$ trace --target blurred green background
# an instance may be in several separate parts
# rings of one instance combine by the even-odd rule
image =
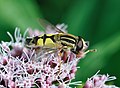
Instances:
[[[14,33],[14,31],[15,27],[19,27],[23,33],[26,29],[26,28],[30,27],[34,29],[40,29],[40,26],[37,20],[37,19],[42,17],[43,18],[49,21],[53,24],[55,25],[58,23],[63,23],[68,24],[68,32],[75,35],[79,35],[83,37],[86,40],[90,41],[90,45],[89,49],[94,48],[95,48],[99,51],[95,53],[90,53],[86,55],[86,57],[79,62],[79,66],[81,67],[77,72],[76,79],[74,80],[82,80],[84,84],[84,82],[88,79],[87,78],[93,76],[98,70],[102,70],[99,72],[102,74],[107,74],[116,76],[118,78],[113,83],[118,86],[120,86],[120,0],[0,0],[0,40],[2,40],[6,41],[10,40],[6,32],[8,31]]]

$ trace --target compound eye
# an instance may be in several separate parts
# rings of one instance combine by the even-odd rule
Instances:
[[[77,44],[76,51],[79,51],[83,49],[83,42],[81,41],[80,40]]]
[[[82,47],[83,43],[82,45],[82,41],[79,41],[77,45],[80,47],[78,48]]]

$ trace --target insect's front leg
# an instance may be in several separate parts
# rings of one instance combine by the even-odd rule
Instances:
[[[97,49],[92,49],[90,50],[86,50],[88,51],[84,52],[86,54],[90,52],[97,52]]]
[[[66,53],[68,50],[67,46],[62,46],[59,50],[59,56],[61,56],[62,57],[65,51]]]
[[[96,52],[98,50],[96,49],[92,49],[90,50],[84,51],[80,51],[78,52],[80,53],[76,54],[76,58],[83,58],[87,53],[92,52]]]

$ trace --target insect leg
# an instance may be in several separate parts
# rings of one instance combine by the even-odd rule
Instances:
[[[91,50],[87,50],[87,51],[83,53],[86,54],[90,52],[97,52],[97,49],[92,49]]]

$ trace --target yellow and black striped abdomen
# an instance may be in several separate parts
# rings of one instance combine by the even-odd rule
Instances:
[[[69,34],[60,33],[58,34],[44,34],[40,36],[36,36],[32,38],[28,38],[26,39],[28,47],[30,45],[31,45],[43,47],[50,48],[59,48],[63,47],[64,49],[64,47],[70,49],[71,50],[75,50],[76,49],[77,37],[73,35]]]
[[[41,36],[40,35],[37,41],[37,45],[40,46],[51,48],[53,48],[57,46],[56,44],[55,35],[51,34],[45,34]]]
[[[26,41],[28,43],[25,43],[29,46],[37,46],[49,48],[59,48],[60,46],[60,44],[58,38],[59,37],[58,34],[44,34],[40,36],[36,36],[32,38],[27,38]]]

